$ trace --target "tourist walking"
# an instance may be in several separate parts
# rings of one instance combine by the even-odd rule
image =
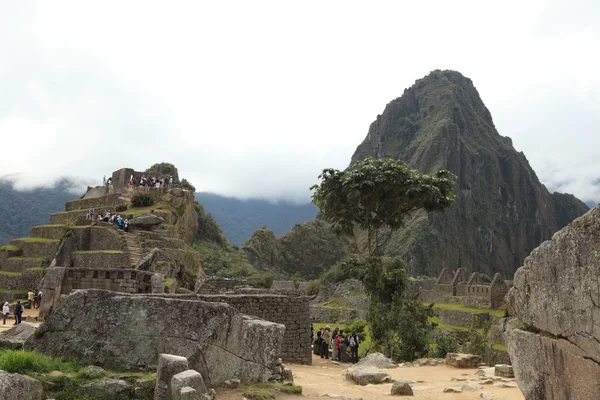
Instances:
[[[321,358],[329,359],[329,345],[331,337],[330,327],[326,326],[325,330],[323,331],[322,338],[323,341],[321,345]]]
[[[15,320],[15,324],[13,325],[17,325],[20,324],[22,319],[22,315],[24,311],[24,308],[18,300],[14,310]]]
[[[7,324],[6,323],[6,320],[8,316],[10,313],[9,303],[7,302],[5,302],[3,308],[2,315],[3,313],[3,325]]]
[[[323,332],[323,328],[321,328],[317,331],[315,340],[313,344],[313,351],[315,355],[320,355],[321,351],[320,353],[321,340],[322,342],[321,336]]]
[[[350,348],[351,357],[350,362],[355,363],[359,362],[358,354],[359,342],[359,338],[355,331],[354,330],[350,336],[349,336],[348,340],[348,344]]]

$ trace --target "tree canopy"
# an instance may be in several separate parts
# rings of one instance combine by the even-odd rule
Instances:
[[[405,219],[410,213],[422,209],[426,211],[442,211],[450,207],[454,201],[453,188],[457,177],[448,171],[442,170],[429,174],[425,174],[410,168],[403,162],[391,159],[375,159],[368,157],[353,163],[347,170],[325,169],[319,177],[321,184],[313,186],[313,203],[317,205],[326,220],[341,234],[355,238],[359,255],[367,250],[369,255],[374,255],[389,239],[394,232],[402,226]],[[355,233],[357,227],[367,233],[367,243],[363,246],[359,246]],[[380,242],[378,234],[381,228],[389,228],[387,236]]]

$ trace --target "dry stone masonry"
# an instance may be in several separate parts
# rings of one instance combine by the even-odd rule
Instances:
[[[239,379],[243,382],[262,382],[272,378],[278,370],[281,351],[285,337],[285,326],[242,314],[228,304],[202,301],[175,295],[136,295],[92,289],[76,291],[62,299],[60,305],[52,315],[26,343],[25,347],[50,355],[75,358],[87,363],[101,366],[106,368],[117,365],[131,370],[154,370],[159,362],[159,354],[174,354],[188,359],[190,368],[200,372],[207,387],[216,386],[229,379]]]

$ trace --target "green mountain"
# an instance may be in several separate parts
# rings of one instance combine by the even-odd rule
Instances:
[[[218,223],[229,242],[235,246],[242,247],[250,238],[255,231],[264,226],[272,230],[277,237],[289,231],[297,224],[314,219],[318,209],[312,204],[296,204],[285,202],[272,202],[260,199],[243,200],[200,191],[196,196],[196,200],[202,204],[207,213],[211,214]]]
[[[444,268],[465,267],[470,270],[490,274],[500,272],[509,278],[532,250],[562,227],[588,210],[587,206],[572,195],[549,192],[539,180],[523,153],[514,149],[511,139],[500,135],[495,128],[491,114],[484,104],[471,80],[457,72],[436,70],[418,81],[400,97],[390,102],[371,125],[365,139],[357,148],[352,161],[368,157],[401,159],[424,173],[446,168],[459,177],[455,190],[457,201],[447,213],[416,213],[387,245],[386,254],[405,257],[412,275],[437,274]]]
[[[65,201],[71,200],[77,196],[69,191],[70,186],[68,181],[62,181],[52,188],[39,188],[29,191],[20,191],[14,190],[11,183],[0,181],[0,245],[4,245],[9,242],[11,238],[18,238],[28,236],[31,227],[48,223],[50,214],[64,210]]]

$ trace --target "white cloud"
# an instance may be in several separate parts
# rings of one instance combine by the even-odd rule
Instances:
[[[80,177],[92,184],[99,183],[103,175],[123,166],[143,169],[155,162],[173,162],[198,189],[245,197],[306,199],[322,167],[345,168],[357,145],[364,139],[370,123],[389,101],[401,95],[404,89],[433,69],[455,69],[472,78],[502,135],[512,137],[516,148],[525,152],[544,184],[570,191],[585,200],[600,198],[591,182],[597,178],[600,97],[599,58],[595,49],[600,38],[598,2],[537,0],[529,2],[509,1],[495,4],[477,1],[446,2],[344,1],[319,2],[243,1],[201,2],[101,2],[60,1],[4,4],[0,19],[0,51],[7,62],[0,63],[0,134],[3,145],[0,175],[19,174],[17,186],[23,188],[54,182],[60,176]]]

